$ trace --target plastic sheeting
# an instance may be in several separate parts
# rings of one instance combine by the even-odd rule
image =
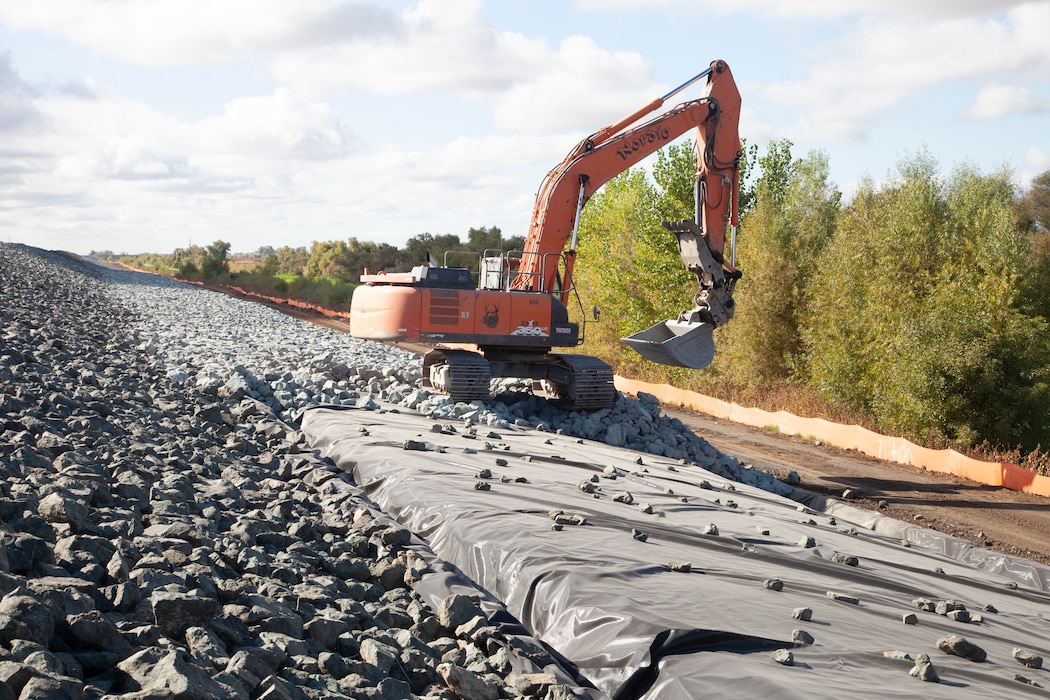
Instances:
[[[584,677],[614,698],[685,698],[719,696],[788,698],[901,696],[960,697],[1044,696],[1045,691],[1013,680],[1015,672],[1050,687],[1050,673],[1022,666],[1011,657],[1014,646],[1045,656],[1050,649],[1046,566],[981,550],[961,541],[801,492],[811,507],[740,484],[733,484],[699,468],[567,436],[516,428],[495,431],[479,426],[471,437],[461,423],[451,432],[432,432],[433,422],[414,414],[316,409],[305,412],[301,426],[310,444],[354,476],[356,483],[386,512],[429,543],[433,550],[502,602],[530,632],[569,660]],[[983,612],[983,622],[966,624],[914,608],[913,599],[961,601],[972,614],[991,604],[998,612]],[[987,650],[989,660],[978,664],[937,650],[937,640],[955,633]],[[930,656],[943,682],[926,685],[909,675],[912,664],[883,656],[889,650]],[[587,524],[552,530],[551,510],[584,516]],[[770,652],[781,647],[793,650],[794,667],[773,663]],[[816,640],[813,645],[792,647],[792,630],[805,630]],[[811,621],[793,619],[793,609],[810,607]],[[857,557],[856,567],[833,560],[837,553]],[[831,599],[829,592],[857,598],[857,604]],[[763,584],[773,578],[784,583],[779,593]],[[907,612],[918,615],[918,625],[902,624]],[[690,563],[690,572],[672,571],[671,566]],[[631,504],[613,498],[629,491]],[[704,533],[709,524],[717,527],[718,535]]]

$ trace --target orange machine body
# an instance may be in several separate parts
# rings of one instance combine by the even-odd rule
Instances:
[[[579,325],[568,321],[566,308],[555,297],[546,294],[480,289],[437,288],[424,286],[420,279],[400,283],[377,285],[364,284],[355,290],[351,310],[352,333],[356,337],[384,341],[402,341],[432,343],[465,343],[486,346],[528,348],[571,347],[579,344]]]

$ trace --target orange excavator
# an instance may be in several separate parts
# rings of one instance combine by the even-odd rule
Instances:
[[[581,320],[586,318],[573,282],[580,214],[585,203],[604,184],[694,127],[698,154],[695,192],[697,220],[662,223],[677,238],[683,263],[700,281],[693,308],[622,340],[645,357],[658,363],[702,369],[714,358],[713,330],[733,318],[733,288],[740,274],[723,256],[727,231],[734,237],[738,220],[739,169],[742,152],[738,132],[740,96],[727,63],[715,60],[710,67],[669,93],[584,139],[547,175],[539,191],[522,251],[488,251],[478,257],[476,278],[472,267],[418,266],[408,273],[364,274],[351,302],[351,332],[356,338],[423,343],[433,347],[424,357],[423,386],[463,402],[490,398],[490,379],[508,377],[532,380],[534,391],[578,410],[605,408],[616,400],[611,367],[599,359],[580,354],[551,352],[555,348],[575,347],[583,341],[579,323],[570,321],[567,304],[575,298]],[[636,123],[663,108],[666,100],[702,79],[707,79],[700,98],[679,104],[640,124]]]

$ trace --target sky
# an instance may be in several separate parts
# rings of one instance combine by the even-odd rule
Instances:
[[[499,227],[506,236],[525,235],[539,183],[578,141],[693,77],[717,58],[729,64],[742,95],[741,136],[764,151],[770,140],[789,139],[795,156],[824,151],[832,180],[848,199],[861,181],[890,179],[901,161],[926,152],[947,172],[968,163],[987,173],[1009,168],[1020,192],[1050,166],[1050,1],[975,0],[324,0],[0,0],[0,240],[74,252],[162,253],[223,239],[237,252],[350,238],[400,244],[420,233],[465,235],[471,227]],[[696,85],[670,100],[672,104],[700,96]]]

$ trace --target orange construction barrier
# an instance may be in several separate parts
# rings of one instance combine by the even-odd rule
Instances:
[[[741,406],[665,384],[657,385],[616,376],[614,380],[617,389],[628,394],[643,392],[654,395],[664,404],[687,407],[713,416],[756,427],[772,427],[783,433],[815,439],[829,445],[853,450],[872,457],[938,472],[948,473],[980,483],[1038,495],[1050,497],[1050,477],[1037,474],[1012,463],[978,461],[953,450],[934,450],[917,445],[903,438],[882,435],[856,425],[843,425],[817,418],[798,417],[783,411],[773,412]]]

